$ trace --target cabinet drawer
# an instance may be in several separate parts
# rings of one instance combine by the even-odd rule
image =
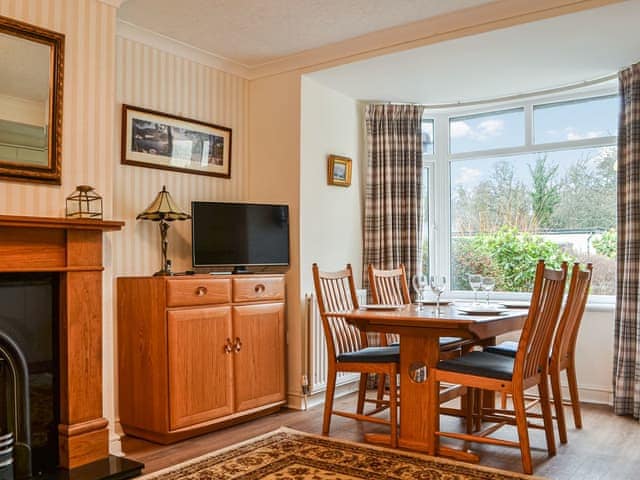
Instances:
[[[275,300],[284,299],[284,277],[253,277],[249,278],[233,278],[233,302],[241,302],[263,300]]]
[[[214,279],[206,278],[204,279],[172,279],[167,281],[167,306],[172,307],[226,303],[230,302],[231,296],[231,282],[227,279]]]

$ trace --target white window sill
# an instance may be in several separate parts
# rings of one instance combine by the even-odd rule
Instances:
[[[615,311],[616,303],[615,295],[590,295],[588,301],[586,308],[586,312],[611,312]],[[503,292],[492,292],[489,299],[496,302],[505,301],[525,301],[530,299],[531,293]],[[451,300],[458,300],[473,301],[475,295],[470,291],[451,291],[443,294],[442,299]],[[486,298],[486,292],[479,292],[478,297],[479,301],[484,301]]]

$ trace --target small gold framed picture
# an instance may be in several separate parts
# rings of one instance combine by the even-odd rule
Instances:
[[[352,160],[350,158],[336,155],[329,155],[328,160],[328,184],[331,185],[348,187],[351,183]]]

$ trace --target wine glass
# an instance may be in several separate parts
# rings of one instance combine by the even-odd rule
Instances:
[[[446,285],[446,278],[443,276],[431,276],[430,285],[432,291],[436,296],[436,313],[440,313],[440,295],[444,292]]]
[[[416,290],[416,295],[417,309],[420,310],[422,309],[423,294],[426,289],[428,285],[428,280],[426,276],[422,274],[415,274],[412,278],[412,282],[415,292]]]
[[[468,274],[468,281],[470,286],[474,293],[474,305],[478,305],[478,291],[482,286],[482,281],[483,279],[481,275],[477,274]]]
[[[495,278],[491,277],[483,277],[481,286],[483,290],[487,292],[486,303],[487,307],[489,305],[490,293],[494,288],[495,286]]]

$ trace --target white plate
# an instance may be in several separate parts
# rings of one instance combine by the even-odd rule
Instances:
[[[480,305],[456,305],[456,309],[461,312],[468,314],[477,315],[488,315],[499,314],[508,310],[504,305],[498,304],[486,306]]]
[[[419,304],[422,305],[430,306],[434,306],[438,303],[434,300],[424,300],[422,301],[417,301],[413,303],[417,305]],[[450,305],[454,302],[451,300],[440,300],[440,306],[445,306]]]
[[[501,304],[508,308],[519,308],[526,309],[530,307],[530,301],[517,301],[513,300],[515,301],[507,301],[501,302]]]
[[[404,305],[390,304],[364,304],[359,306],[359,308],[365,310],[396,310],[400,309],[404,307]]]

